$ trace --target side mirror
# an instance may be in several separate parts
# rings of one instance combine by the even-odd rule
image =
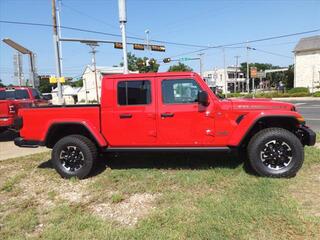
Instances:
[[[198,94],[198,103],[204,106],[208,106],[209,104],[209,97],[207,92],[205,91],[200,91]]]
[[[42,98],[45,100],[52,100],[52,95],[42,95]]]

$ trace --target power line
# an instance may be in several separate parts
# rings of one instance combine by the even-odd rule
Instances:
[[[288,56],[272,52],[259,49],[255,48],[254,49],[254,50],[265,53],[270,54],[276,56],[280,56],[281,57],[293,59],[293,57]]]
[[[275,36],[258,39],[247,41],[240,42],[227,44],[223,45],[210,46],[205,48],[193,51],[191,51],[179,54],[170,57],[172,58],[186,55],[200,52],[205,51],[212,49],[223,48],[230,47],[232,46],[245,44],[259,42],[272,40],[289,37],[295,36],[308,34],[318,32],[320,31],[320,27],[319,29],[310,30],[310,31],[299,32],[288,34]]]
[[[97,34],[110,36],[115,37],[121,37],[121,35],[120,34],[108,33],[105,32],[92,30],[79,28],[66,26],[60,26],[61,29],[64,29],[77,31],[91,33]],[[0,20],[0,23],[9,24],[24,25],[33,26],[52,27],[53,27],[53,24],[35,23],[28,22],[12,21]],[[207,46],[202,45],[191,44],[185,43],[174,42],[158,40],[152,40],[153,42],[158,43],[166,44],[170,45],[185,46],[190,47],[203,48]],[[127,37],[127,38],[132,39],[144,41],[145,39],[140,37],[128,36]]]

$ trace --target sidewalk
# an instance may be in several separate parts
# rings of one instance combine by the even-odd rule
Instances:
[[[281,101],[320,101],[320,97],[285,97],[281,98],[272,98],[272,100]]]
[[[50,151],[50,149],[44,147],[34,148],[21,148],[14,145],[13,141],[9,141],[11,142],[0,142],[0,162],[3,160],[29,155],[37,153],[46,152]]]
[[[9,131],[2,133],[0,136],[0,161],[13,158],[20,157],[37,153],[46,152],[50,151],[50,149],[44,147],[34,148],[22,148],[15,146],[14,141],[13,143],[14,138],[18,136],[18,134],[14,132],[10,131]]]

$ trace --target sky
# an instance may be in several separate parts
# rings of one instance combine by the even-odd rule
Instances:
[[[225,49],[226,64],[231,66],[237,64],[235,56],[239,56],[239,62],[246,62],[246,41],[259,39],[288,34],[320,29],[320,0],[258,0],[252,1],[236,0],[127,0],[127,36],[146,38],[145,32],[148,28],[150,41],[157,40],[205,46],[217,46],[235,43],[243,43]],[[118,0],[61,0],[61,25],[113,34],[120,34],[118,15]],[[28,48],[37,54],[37,65],[39,74],[54,75],[55,71],[53,40],[51,27],[17,25],[0,23],[0,39],[8,37]],[[316,32],[266,41],[252,43],[248,46],[258,49],[249,52],[249,62],[261,62],[286,67],[294,62],[293,50],[300,38],[316,35],[320,35],[320,30]],[[52,24],[51,9],[51,0],[0,0],[0,20]],[[91,58],[89,47],[80,43],[63,42],[62,46],[63,66],[63,74],[68,77],[80,77],[86,65],[91,64]],[[168,64],[162,63],[162,59],[166,57],[177,59],[184,57],[198,57],[196,53],[189,52],[200,50],[200,47],[182,46],[170,44],[165,44],[166,52],[137,51],[128,46],[128,50],[138,56],[145,56],[159,60],[161,64],[160,71],[166,71],[172,63]],[[13,76],[13,58],[14,50],[0,41],[0,78],[6,84],[18,84]],[[102,44],[97,49],[97,66],[109,66],[118,65],[122,60],[122,50],[114,49],[112,44]],[[223,52],[221,48],[213,48],[204,51],[203,61],[205,70],[223,67]],[[119,37],[62,29],[62,38],[76,38],[121,41]],[[27,79],[29,74],[28,59],[25,55],[23,59],[24,65],[24,73]],[[199,71],[199,61],[185,61],[195,71]],[[131,42],[145,42],[142,40],[127,39]]]

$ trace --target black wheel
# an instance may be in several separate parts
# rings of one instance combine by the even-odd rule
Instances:
[[[88,176],[92,169],[97,156],[97,148],[93,142],[89,139],[83,136],[79,135],[71,135],[63,138],[58,141],[53,148],[52,153],[52,161],[54,166],[57,171],[63,178],[67,178],[76,177],[82,179]]]
[[[269,128],[262,130],[253,136],[248,145],[248,156],[250,165],[254,171],[261,176],[274,177],[291,177],[295,176],[298,171],[301,167],[303,163],[304,159],[304,150],[302,145],[300,141],[294,134],[289,131],[285,129],[279,128]]]

